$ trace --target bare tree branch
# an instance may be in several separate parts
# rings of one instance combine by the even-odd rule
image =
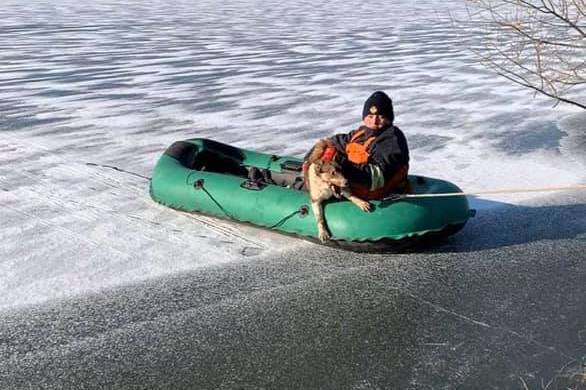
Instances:
[[[496,23],[500,26],[504,28],[509,28],[528,38],[529,39],[534,42],[540,42],[544,44],[555,46],[560,46],[574,48],[581,48],[586,49],[586,44],[583,45],[563,42],[558,42],[551,40],[536,37],[523,30],[518,26],[508,22],[497,21]]]
[[[545,1],[541,0],[543,7],[536,6],[529,1],[523,0],[517,0],[518,2],[538,11],[544,13],[553,15],[563,22],[567,24],[578,31],[582,36],[582,37],[586,37],[586,33],[577,25],[570,20],[567,16],[565,17],[557,12],[553,4],[547,5]],[[562,1],[563,5],[566,2]]]
[[[475,50],[483,63],[507,79],[550,97],[559,102],[568,103],[586,109],[586,98],[576,97],[573,88],[586,88],[586,35],[583,27],[586,23],[586,0],[467,0],[469,21],[480,28],[483,46],[482,50]]]
[[[518,80],[504,73],[497,72],[500,76],[504,77],[517,84],[534,90],[540,93],[548,96],[556,100],[578,106],[583,109],[586,109],[586,105],[576,102],[551,94],[536,87],[529,83],[525,83]]]

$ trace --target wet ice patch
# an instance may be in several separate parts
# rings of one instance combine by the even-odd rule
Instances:
[[[572,114],[561,120],[559,123],[560,128],[567,136],[562,139],[560,143],[562,152],[565,157],[577,161],[584,167],[586,167],[586,112],[580,112],[582,113]]]
[[[446,147],[449,142],[453,139],[452,137],[442,136],[430,134],[412,134],[409,138],[409,146],[410,150],[422,149],[417,152],[432,153],[438,151]]]

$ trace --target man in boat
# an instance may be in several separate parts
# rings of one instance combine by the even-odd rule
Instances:
[[[341,164],[343,173],[350,183],[351,192],[358,197],[366,200],[381,199],[393,193],[406,191],[409,162],[409,153],[406,139],[402,131],[394,125],[394,113],[392,101],[386,93],[377,90],[365,102],[363,109],[361,127],[347,134],[338,134],[330,138],[336,149],[335,159]]]

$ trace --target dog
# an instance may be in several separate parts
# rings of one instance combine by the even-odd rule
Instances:
[[[370,211],[371,207],[370,203],[351,194],[348,185],[348,181],[342,173],[340,165],[331,158],[324,158],[324,153],[328,154],[334,147],[328,139],[321,139],[316,144],[305,159],[304,164],[304,180],[310,196],[312,208],[317,223],[318,233],[320,241],[325,242],[331,238],[330,234],[327,228],[323,212],[323,202],[332,197],[340,198],[345,197],[362,210],[366,212]]]

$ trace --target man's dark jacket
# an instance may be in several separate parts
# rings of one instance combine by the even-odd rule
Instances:
[[[374,130],[364,126],[347,134],[337,134],[331,138],[338,152],[339,160],[342,166],[345,175],[351,182],[363,184],[373,189],[381,187],[385,181],[390,179],[397,171],[409,163],[409,153],[406,139],[402,131],[394,125],[392,125],[382,130]],[[370,155],[367,164],[359,166],[350,162],[346,157],[345,147],[355,133],[360,130],[365,130],[364,134],[358,137],[355,142],[363,143],[374,134],[376,136],[375,141],[370,145],[369,150]]]

